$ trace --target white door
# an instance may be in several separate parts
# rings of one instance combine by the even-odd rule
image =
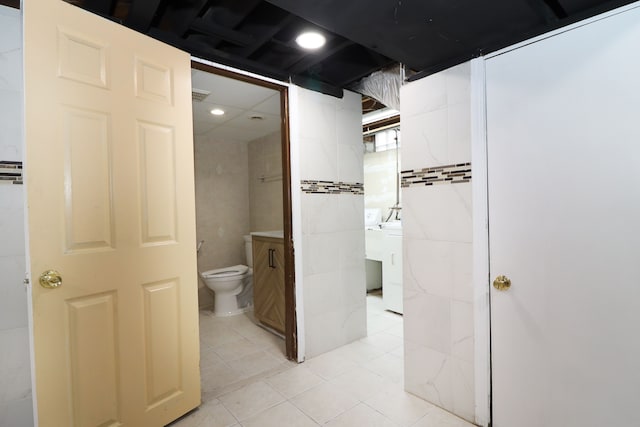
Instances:
[[[26,184],[33,319],[37,413],[40,426],[162,426],[200,404],[194,197],[189,55],[58,0],[24,1]],[[46,288],[39,283],[40,274],[55,269],[42,279]]]
[[[490,261],[491,280],[502,274],[511,280],[511,288],[502,292],[491,288],[493,427],[621,427],[640,426],[640,217],[640,9],[636,9],[583,26],[487,60],[486,69],[488,148]]]

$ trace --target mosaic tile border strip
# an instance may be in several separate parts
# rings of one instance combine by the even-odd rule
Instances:
[[[401,187],[405,188],[413,186],[423,186],[464,183],[471,181],[471,163],[465,163],[427,168],[416,170],[406,170],[401,172]]]
[[[23,184],[23,169],[22,162],[10,161],[0,161],[0,183],[11,184]]]
[[[301,189],[304,193],[311,194],[343,194],[364,195],[364,183],[352,183],[328,181],[316,180],[301,180]]]

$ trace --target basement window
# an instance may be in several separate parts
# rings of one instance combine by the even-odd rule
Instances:
[[[397,129],[390,129],[375,133],[374,135],[375,139],[374,144],[374,152],[379,152],[399,148],[401,140],[400,129],[396,128]]]

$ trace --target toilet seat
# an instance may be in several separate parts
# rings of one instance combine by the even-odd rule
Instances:
[[[227,278],[237,276],[245,275],[249,271],[249,267],[244,265],[237,265],[235,266],[228,267],[217,269],[209,270],[202,273],[201,272],[201,276],[206,279],[209,278]]]

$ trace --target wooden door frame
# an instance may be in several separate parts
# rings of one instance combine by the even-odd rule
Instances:
[[[278,91],[280,96],[282,167],[283,215],[283,224],[285,255],[285,329],[286,357],[291,360],[297,361],[298,357],[297,323],[296,315],[295,272],[292,215],[291,168],[289,115],[289,92],[287,83],[279,84],[204,63],[192,59],[191,68]]]

